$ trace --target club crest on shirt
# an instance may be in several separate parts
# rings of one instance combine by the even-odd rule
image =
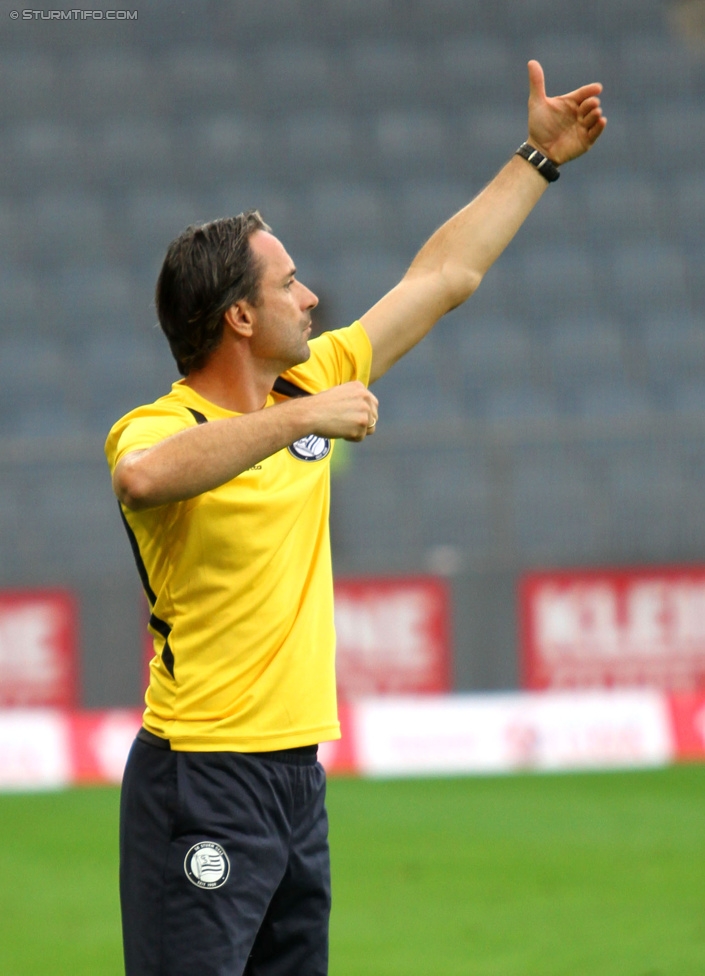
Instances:
[[[287,447],[291,455],[303,461],[318,461],[323,459],[330,453],[331,447],[330,439],[311,434],[298,440]]]
[[[189,881],[197,887],[208,889],[220,888],[227,880],[230,870],[230,862],[225,852],[221,846],[213,842],[204,841],[193,845],[187,853],[184,862],[184,871]]]

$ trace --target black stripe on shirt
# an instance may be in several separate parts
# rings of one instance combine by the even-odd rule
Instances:
[[[208,422],[208,421],[204,414],[192,408],[188,407],[189,412],[193,415],[198,425],[200,425]]]
[[[157,597],[150,583],[148,575],[135,534],[127,520],[121,504],[118,502],[119,509],[121,518],[126,531],[143,588],[151,607],[155,605]],[[169,639],[172,627],[152,613],[149,620],[149,625],[166,640],[162,652],[162,661],[169,672],[174,678],[174,655],[169,643]]]
[[[289,398],[306,397],[312,394],[280,376],[275,381],[273,387],[274,392]]]

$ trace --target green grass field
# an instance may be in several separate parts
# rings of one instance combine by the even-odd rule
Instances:
[[[329,789],[334,877],[331,976],[686,976],[705,974],[705,767],[681,767],[650,772],[377,782],[333,779]],[[117,790],[93,789],[51,794],[0,796],[0,975],[5,976],[117,976],[122,972],[116,882]]]

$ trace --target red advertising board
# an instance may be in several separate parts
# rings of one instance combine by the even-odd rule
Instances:
[[[684,761],[705,761],[705,693],[687,692],[670,695],[668,700],[675,751],[678,758]]]
[[[705,690],[705,567],[668,567],[612,571],[582,570],[530,573],[520,584],[521,656],[524,687],[529,689],[646,686],[675,691]]]
[[[63,590],[38,590],[0,592],[0,707],[15,706],[40,706],[70,708],[77,704],[77,611],[73,595]]]
[[[336,665],[340,697],[347,700],[364,695],[399,693],[407,694],[444,692],[450,689],[450,593],[447,581],[434,577],[378,578],[337,579],[335,583],[335,615],[337,639]]]

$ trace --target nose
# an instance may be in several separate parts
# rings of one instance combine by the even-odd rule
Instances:
[[[310,310],[314,308],[318,305],[319,301],[318,297],[310,289],[303,285],[302,286],[303,292],[301,298],[301,306],[303,310]]]

